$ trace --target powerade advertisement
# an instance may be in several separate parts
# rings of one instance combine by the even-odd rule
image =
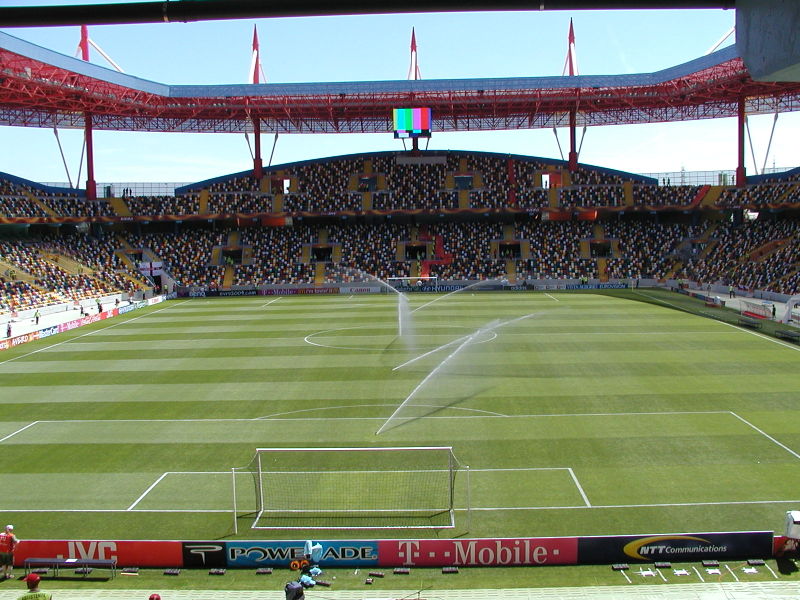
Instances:
[[[274,542],[225,542],[227,557],[227,567],[288,567],[292,561],[303,559],[304,541],[276,541]],[[378,565],[378,541],[324,541],[322,558],[319,563],[321,567],[366,567]]]
[[[603,564],[619,562],[694,561],[706,559],[739,559],[771,556],[774,532],[734,532],[728,533],[672,534],[631,536],[593,537],[580,537],[578,544],[578,553],[581,564]]]

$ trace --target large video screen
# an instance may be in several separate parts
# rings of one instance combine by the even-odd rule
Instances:
[[[401,108],[399,109],[393,109],[393,116],[394,138],[408,138],[431,137],[431,108]]]

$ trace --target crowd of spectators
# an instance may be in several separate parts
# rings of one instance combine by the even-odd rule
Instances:
[[[593,207],[619,207],[625,205],[624,188],[619,185],[584,185],[563,188],[559,190],[559,205],[564,208]]]
[[[114,211],[106,200],[100,199],[90,201],[84,198],[68,197],[48,197],[39,199],[59,216],[73,216],[89,218],[114,215]]]
[[[37,288],[43,292],[52,292],[62,301],[75,301],[121,291],[115,283],[104,278],[102,273],[91,273],[87,272],[71,273],[58,265],[56,261],[44,257],[44,241],[29,241],[25,243],[13,243],[9,241],[0,241],[0,254],[5,262],[12,265],[17,274],[26,273],[33,279],[25,285]],[[17,277],[11,278],[9,273],[9,281]]]
[[[534,279],[597,278],[597,258],[583,255],[580,243],[592,240],[594,223],[587,221],[534,221],[516,222],[512,240],[505,238],[507,226],[483,221],[437,223],[417,228],[408,224],[339,224],[241,229],[240,249],[247,248],[245,264],[234,263],[233,286],[315,283],[316,263],[312,250],[324,239],[332,253],[325,266],[325,281],[363,280],[366,273],[378,278],[408,277],[422,266],[414,261],[449,257],[440,264],[429,264],[429,274],[444,279],[500,279],[506,276],[506,260],[515,260],[517,277]],[[731,282],[744,287],[794,293],[798,284],[798,276],[784,277],[800,264],[800,226],[796,220],[783,219],[721,224],[715,231],[706,254],[678,254],[679,248],[692,249],[709,224],[696,225],[618,220],[604,222],[605,239],[613,249],[607,260],[607,275],[613,279],[664,278],[679,258],[685,263],[675,277],[710,283]],[[4,274],[2,306],[45,303],[54,298],[73,300],[120,291],[134,292],[148,283],[140,275],[126,271],[116,254],[119,245],[114,238],[95,239],[84,234],[52,235],[22,242],[3,241],[0,250],[5,262],[33,278],[28,284]],[[231,229],[186,228],[177,233],[125,234],[132,247],[162,260],[167,273],[183,286],[221,287],[225,271],[222,252],[227,246]],[[423,257],[403,256],[401,243],[412,243],[416,230],[422,243],[437,240],[438,257],[429,251]],[[69,272],[59,266],[57,256],[66,256],[87,267],[85,272]],[[501,243],[518,242],[520,250],[499,256],[496,249]],[[783,243],[777,251],[764,245],[776,241]]]
[[[179,234],[147,233],[141,235],[127,234],[127,241],[135,248],[145,249],[161,259],[164,269],[181,285],[194,285],[215,288],[222,286],[224,272],[224,265],[212,265],[212,252],[216,246],[225,246],[228,234],[227,230],[186,229]]]
[[[785,203],[800,203],[800,186],[796,182],[768,182],[740,188],[730,187],[725,189],[716,203],[721,207],[736,207],[751,206],[755,207]]]
[[[793,294],[797,289],[784,291],[786,283],[783,279],[787,273],[787,266],[792,265],[800,266],[800,245],[795,241],[790,241],[765,258],[753,257],[755,259],[741,262],[730,271],[729,278],[738,286],[749,289],[758,289]]]
[[[313,228],[303,225],[295,227],[248,228],[242,231],[241,244],[252,247],[252,256],[250,264],[235,266],[234,285],[252,285],[300,283],[314,283],[314,265],[301,262],[303,245],[317,241],[317,231]]]
[[[617,240],[619,256],[608,258],[606,274],[611,278],[625,279],[662,278],[667,274],[676,256],[676,251],[681,244],[702,234],[703,228],[684,224],[663,224],[647,221],[626,222],[616,221],[604,224],[605,237],[609,240]]]
[[[26,196],[15,196],[5,195],[0,197],[0,216],[11,217],[46,217],[50,215],[38,204]]]
[[[530,241],[530,258],[517,260],[517,277],[536,279],[554,279],[590,277],[596,276],[596,262],[581,257],[580,242],[591,237],[592,231],[591,223],[584,221],[537,221],[517,224],[515,232],[517,239]]]
[[[740,224],[726,223],[719,226],[714,233],[712,239],[713,245],[705,255],[694,257],[687,261],[677,276],[682,278],[711,283],[717,282],[739,284],[734,275],[738,269],[740,274],[748,279],[757,277],[753,274],[758,270],[759,256],[754,256],[757,250],[770,242],[781,240],[791,240],[790,245],[795,245],[800,228],[797,221],[788,219],[774,220],[746,221]],[[757,263],[743,268],[740,264],[751,262]],[[783,272],[790,266],[785,263]],[[763,277],[768,277],[765,270]]]
[[[457,194],[446,191],[446,172],[444,164],[398,164],[394,155],[376,157],[373,167],[385,180],[386,189],[373,199],[373,208],[385,210],[419,209],[432,210],[458,208]]]
[[[191,195],[173,196],[139,196],[126,198],[125,202],[132,215],[141,216],[196,215],[199,211],[199,203],[198,196],[190,194]]]
[[[7,274],[0,277],[0,312],[10,312],[30,308],[37,308],[66,301],[60,295],[54,292],[35,287],[25,281],[19,280],[11,280]]]
[[[290,193],[284,196],[283,205],[283,211],[288,213],[305,212],[324,214],[328,213],[361,211],[363,207],[362,193],[343,190],[338,191],[330,191],[324,195],[312,195],[305,193]]]
[[[691,205],[700,190],[700,186],[666,186],[644,185],[633,185],[633,200],[635,206],[646,206],[659,207],[670,206],[687,207]]]
[[[239,213],[248,214],[267,213],[272,212],[272,195],[259,192],[218,192],[210,194],[208,204],[207,210],[209,214],[235,214]]]
[[[91,270],[94,277],[98,277],[112,285],[117,289],[132,294],[140,289],[149,287],[149,282],[138,272],[126,268],[117,255],[119,245],[113,237],[108,236],[100,238],[78,233],[66,236],[58,236],[54,235],[46,236],[37,244],[41,252],[50,252],[71,258],[80,264],[85,265]]]

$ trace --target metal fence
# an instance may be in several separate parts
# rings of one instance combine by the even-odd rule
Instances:
[[[674,186],[683,185],[735,185],[735,170],[693,171],[682,171],[664,172],[642,173],[642,175],[658,179],[659,185],[670,185]],[[765,169],[764,174],[782,173],[795,167],[774,167]],[[754,176],[757,173],[747,173]]]
[[[177,188],[188,184],[184,182],[97,182],[97,197],[119,197],[124,195],[131,196],[174,196],[176,187]],[[45,182],[41,185],[67,188],[71,187],[68,183],[62,182]]]
[[[687,171],[682,169],[681,171],[640,173],[643,175],[657,179],[659,185],[669,185],[673,186],[686,185],[735,185],[735,170]],[[174,196],[176,188],[187,185],[189,182],[116,182],[108,183],[97,183],[97,197],[117,197],[122,196],[124,191],[128,192],[124,195],[141,196]],[[782,173],[795,167],[774,167],[765,169],[764,174]],[[70,184],[63,182],[47,182],[42,185],[68,188]]]

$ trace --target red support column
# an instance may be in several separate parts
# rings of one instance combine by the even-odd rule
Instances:
[[[576,171],[578,166],[578,156],[576,148],[576,110],[570,110],[569,115],[569,128],[570,148],[568,158],[568,167],[570,171]]]
[[[263,175],[263,163],[261,155],[261,139],[260,121],[257,117],[253,119],[255,141],[254,142],[254,178],[259,181],[260,181]]]
[[[738,106],[737,125],[737,141],[738,145],[737,152],[736,187],[744,187],[747,183],[746,179],[745,156],[745,96],[739,98]]]
[[[86,188],[86,196],[87,200],[95,200],[97,197],[96,184],[94,176],[93,151],[92,124],[92,118],[90,113],[85,113],[85,132],[86,154],[87,175]]]
[[[93,152],[92,125],[92,119],[91,114],[85,112],[85,133],[86,155],[87,167],[86,198],[89,200],[95,200],[97,196],[96,189],[96,183],[94,177]],[[88,29],[86,25],[81,25],[81,37],[79,46],[81,53],[82,60],[89,61],[89,44]]]

